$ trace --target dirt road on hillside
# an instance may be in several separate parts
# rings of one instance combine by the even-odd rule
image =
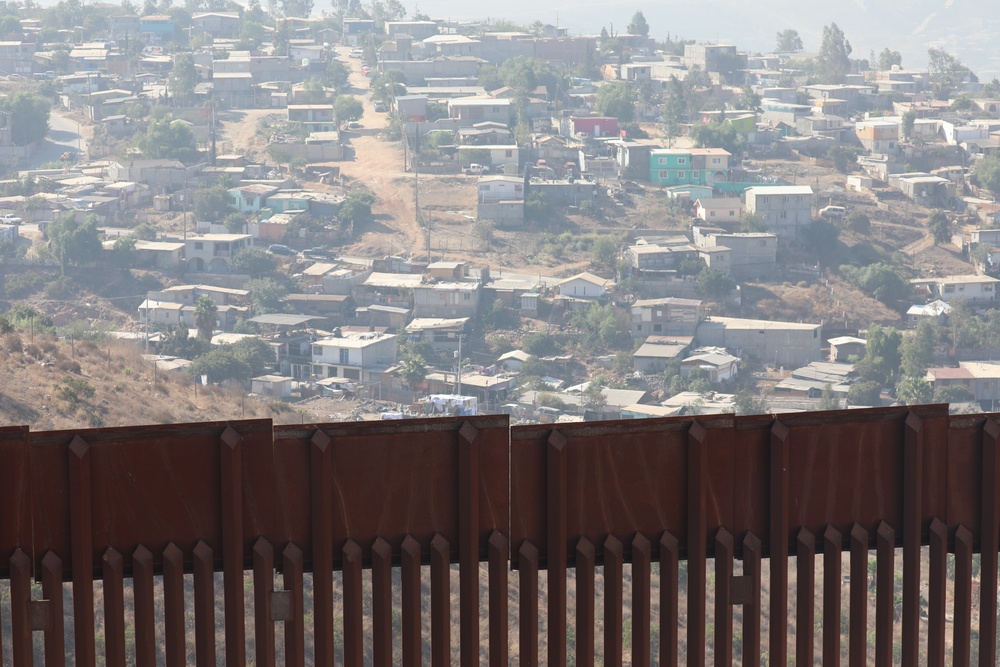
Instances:
[[[355,159],[341,163],[341,172],[349,187],[352,182],[365,186],[378,198],[373,210],[376,220],[375,224],[363,232],[357,243],[352,246],[352,251],[371,253],[419,253],[424,249],[423,233],[417,221],[414,199],[413,175],[404,172],[402,143],[381,139],[379,135],[385,128],[388,114],[375,112],[373,103],[369,96],[370,79],[362,74],[360,60],[348,58],[349,48],[338,48],[339,57],[352,68],[349,93],[359,98],[364,103],[364,114],[361,120],[362,129],[345,131],[345,136],[353,149]]]

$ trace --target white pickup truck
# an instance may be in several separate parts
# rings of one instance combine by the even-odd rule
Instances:
[[[489,166],[473,163],[467,167],[463,168],[462,172],[466,175],[480,175],[489,173]]]
[[[0,224],[5,224],[16,225],[22,223],[22,218],[15,216],[14,214],[8,213],[0,216]]]

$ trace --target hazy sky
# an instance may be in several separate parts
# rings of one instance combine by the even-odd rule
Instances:
[[[416,7],[435,18],[478,19],[491,15],[529,24],[536,20],[567,27],[575,34],[597,34],[603,26],[623,31],[636,10],[641,10],[650,26],[652,36],[661,39],[669,35],[704,41],[735,43],[742,49],[757,51],[773,49],[776,31],[787,28],[798,29],[807,50],[818,50],[824,25],[836,21],[854,48],[853,58],[865,58],[887,47],[902,53],[904,66],[925,67],[927,46],[944,48],[970,66],[984,81],[1000,74],[1000,51],[996,37],[1000,30],[1000,5],[994,0],[854,0],[847,2],[807,0],[703,0],[697,1],[663,0],[653,3],[638,3],[631,0],[586,0],[571,2],[564,0],[542,3],[532,0],[510,0],[495,4],[464,2],[452,0],[423,0],[404,3],[410,12]]]

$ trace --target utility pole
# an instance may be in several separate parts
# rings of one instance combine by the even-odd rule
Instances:
[[[459,344],[458,349],[458,359],[457,382],[457,394],[461,396],[462,382],[462,364],[463,360],[462,355],[462,342],[465,334],[459,334],[458,337]]]

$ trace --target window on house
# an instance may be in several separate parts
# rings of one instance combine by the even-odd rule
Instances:
[[[735,217],[735,212],[734,210],[730,210],[729,213],[729,217]]]
[[[654,332],[661,332],[662,330],[662,324],[654,324],[653,327]]]
[[[715,217],[716,213],[715,211],[710,211],[709,213],[709,217]]]
[[[343,376],[347,379],[356,380],[360,380],[360,370],[356,369],[345,368],[343,371]]]
[[[312,346],[312,355],[315,356],[322,356],[322,347],[318,346]]]
[[[700,178],[700,171],[692,171],[692,178],[696,178],[694,179]]]
[[[711,160],[712,164],[720,164],[721,160],[717,157],[712,157]]]
[[[684,171],[679,171],[677,172],[679,180],[680,179],[684,179],[686,176],[686,172]]]
[[[511,150],[506,150],[505,153],[505,157],[510,158],[514,157],[513,156],[513,151]]]
[[[349,349],[339,349],[339,360],[341,364],[345,364],[349,363]]]
[[[466,292],[463,294],[464,300],[468,301],[471,300],[471,294],[467,292]]]
[[[203,250],[203,242],[195,242],[194,245],[195,250]]]
[[[781,211],[779,217],[781,219],[787,219],[787,212],[785,211]]]
[[[943,292],[946,293],[952,293],[956,290],[954,285],[945,285],[944,288]]]
[[[668,179],[670,174],[671,173],[667,170],[659,170],[658,173],[658,178],[662,180],[663,179]]]
[[[677,160],[677,164],[680,165],[684,165],[687,163],[687,159],[683,157],[679,157]]]

